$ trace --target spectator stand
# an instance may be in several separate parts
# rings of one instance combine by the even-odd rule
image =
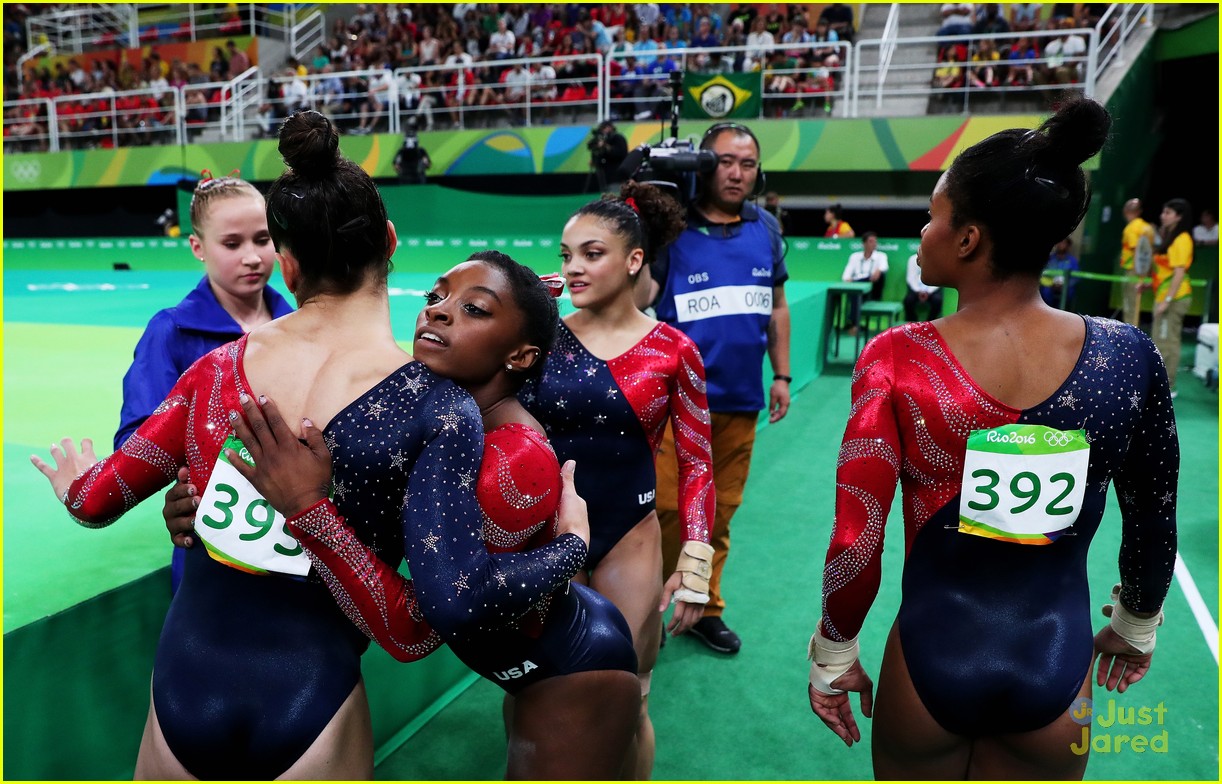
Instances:
[[[66,4],[60,8],[27,17],[27,41],[49,41],[58,51],[80,54],[92,48],[112,49],[181,41],[196,41],[217,37],[224,39],[240,35],[259,36],[285,40],[292,56],[300,56],[322,42],[324,29],[323,14],[318,4],[194,4]]]
[[[1051,96],[1066,87],[1092,96],[1100,68],[1123,62],[1124,43],[1138,25],[1149,24],[1153,5],[1114,5],[1101,15],[1095,27],[1074,31],[1085,38],[1086,51],[1060,63],[1082,73],[1079,82],[1031,84],[1006,82],[1014,64],[996,59],[997,76],[980,87],[965,78],[963,85],[939,88],[929,84],[939,45],[971,48],[982,36],[902,36],[890,19],[880,40],[805,42],[791,14],[815,15],[811,9],[770,10],[763,22],[797,34],[774,44],[696,47],[686,43],[694,25],[706,41],[715,16],[717,40],[741,40],[741,20],[755,10],[745,4],[723,19],[714,11],[691,20],[669,6],[652,25],[642,25],[632,9],[611,29],[580,6],[549,6],[502,16],[514,26],[517,57],[461,57],[446,65],[437,59],[458,41],[459,27],[446,6],[408,4],[389,17],[385,6],[364,6],[351,20],[335,19],[328,42],[322,17],[293,6],[235,6],[238,31],[268,32],[310,48],[290,57],[295,76],[254,66],[244,74],[230,74],[218,64],[211,76],[172,77],[169,99],[156,78],[141,83],[145,56],[185,47],[212,48],[216,64],[219,39],[169,42],[124,51],[116,68],[96,70],[95,51],[74,55],[103,87],[83,90],[66,67],[43,75],[38,89],[17,94],[10,88],[5,114],[6,150],[56,150],[74,146],[245,140],[283,114],[286,85],[293,88],[292,100],[301,103],[300,77],[308,105],[327,108],[352,130],[400,132],[405,115],[424,128],[460,128],[557,123],[590,124],[613,117],[659,117],[667,70],[759,73],[762,116],[862,116],[862,95],[892,116],[907,116],[899,96],[919,95],[924,114],[932,97],[935,109],[968,111],[989,100],[991,110],[1030,113],[1031,105],[1003,106],[1006,95]],[[90,28],[80,21],[84,6],[41,15],[57,21],[58,52],[105,40],[104,26],[116,27],[117,7],[99,11]],[[210,22],[201,6],[151,6],[165,16],[144,25],[161,36],[184,22],[171,14],[186,14],[186,35],[233,29],[233,19]],[[120,93],[163,90],[157,108],[144,104],[133,127],[118,121]],[[497,27],[495,16],[469,8],[465,42],[481,52]],[[1058,30],[989,35],[1007,49],[1024,36],[1031,40],[1057,36]],[[905,71],[925,73],[921,85],[894,86],[888,77]],[[647,36],[664,36],[672,48],[640,48]],[[1032,71],[1053,64],[1048,56],[1023,60]],[[555,54],[567,47],[566,38],[573,41],[573,54]],[[207,59],[191,53],[183,63]],[[588,41],[607,50],[589,51]],[[271,65],[280,58],[263,52]],[[49,36],[45,24],[36,35]]]
[[[39,151],[179,143],[193,138],[206,129],[215,129],[214,139],[224,138],[226,129],[237,131],[236,119],[249,102],[242,99],[257,87],[259,70],[253,65],[233,78],[209,82],[200,64],[210,50],[220,51],[225,43],[242,52],[248,62],[258,56],[256,38],[240,37],[233,39],[177,43],[107,52],[91,52],[47,57],[29,67],[21,100],[8,102],[5,113],[6,149],[12,151]],[[38,114],[31,115],[32,100],[38,104]]]
[[[329,116],[343,131],[360,132],[362,119],[370,132],[402,133],[406,119],[416,119],[416,127],[428,129],[531,126],[553,122],[561,110],[574,123],[578,113],[595,118],[600,106],[598,74],[604,69],[600,55],[570,55],[551,58],[518,58],[457,65],[433,65],[410,68],[333,71],[299,77],[307,85],[309,106]],[[270,80],[281,87],[293,79],[282,76]],[[373,88],[379,79],[384,85],[379,91]]]
[[[754,46],[694,47],[659,51],[646,55],[633,51],[612,52],[607,58],[603,92],[607,97],[604,111],[605,117],[643,120],[664,118],[668,111],[667,81],[670,72],[713,74],[718,73],[758,73],[762,112],[766,116],[825,116],[839,106],[839,116],[847,116],[850,103],[847,75],[852,68],[854,47],[848,42],[779,43],[764,49]]]
[[[1138,26],[1151,24],[1153,4],[1113,4],[1093,27],[1063,27],[1064,21],[1053,19],[1038,23],[1035,29],[1003,33],[978,31],[961,35],[898,36],[898,16],[905,7],[894,3],[883,34],[879,39],[859,40],[850,81],[854,105],[850,116],[861,116],[861,101],[872,99],[876,110],[901,98],[925,98],[924,114],[978,111],[1040,111],[1067,90],[1094,97],[1097,78],[1104,68],[1123,62],[1124,45]],[[1069,34],[1082,38],[1084,45],[1080,54],[1047,53],[1048,44]],[[931,75],[923,82],[904,77],[912,73]],[[952,56],[960,65],[947,65]],[[1051,25],[1053,29],[1038,29],[1041,24]],[[989,42],[981,53],[981,41]],[[988,53],[997,50],[996,59]]]

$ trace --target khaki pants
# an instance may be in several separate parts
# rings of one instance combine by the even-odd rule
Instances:
[[[1171,302],[1162,316],[1155,315],[1151,332],[1151,336],[1164,361],[1171,390],[1176,391],[1176,378],[1181,358],[1181,349],[1183,322],[1192,301],[1192,297],[1184,297]]]
[[[709,592],[710,600],[705,609],[704,616],[720,616],[726,605],[719,588],[730,545],[730,521],[742,501],[743,492],[749,471],[758,417],[757,413],[712,413],[712,453],[716,499],[715,517],[710,530],[710,542],[714,550]],[[673,574],[681,548],[683,531],[678,511],[678,471],[672,428],[668,425],[656,459],[657,481],[657,512],[662,529],[663,580]]]
[[[1141,307],[1141,292],[1138,286],[1139,278],[1126,276],[1126,280],[1122,285],[1123,311],[1123,322],[1136,327],[1140,327]]]

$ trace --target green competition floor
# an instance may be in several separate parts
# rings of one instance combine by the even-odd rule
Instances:
[[[744,504],[734,522],[734,547],[726,577],[727,620],[745,641],[738,657],[721,657],[688,638],[671,639],[660,656],[650,701],[658,742],[656,779],[861,779],[871,777],[868,746],[846,749],[811,715],[806,699],[805,645],[818,614],[822,563],[831,517],[837,447],[848,409],[848,369],[838,365],[798,392],[789,418],[761,431]],[[14,265],[4,261],[4,367],[3,588],[5,633],[164,567],[169,550],[155,499],[105,531],[89,531],[70,523],[27,457],[62,436],[92,436],[105,455],[117,424],[122,376],[145,321],[159,308],[175,303],[197,281],[198,269],[175,258],[155,269],[122,272]],[[1168,732],[1166,752],[1094,751],[1087,778],[1137,780],[1210,779],[1218,777],[1218,673],[1216,656],[1218,597],[1218,397],[1184,369],[1175,408],[1183,453],[1179,503],[1182,564],[1168,599],[1154,664],[1147,679],[1122,696],[1095,694],[1100,711],[1112,697],[1121,707],[1165,707],[1165,726],[1145,729]],[[497,779],[504,775],[499,688],[479,680],[378,763],[378,779]],[[892,511],[880,594],[863,630],[863,660],[873,673],[898,604],[903,542],[898,505]],[[1121,521],[1113,499],[1092,548],[1089,564],[1094,605],[1101,605],[1116,576]],[[409,334],[423,291],[436,276],[414,261],[391,278],[392,322],[401,340]],[[1096,728],[1096,735],[1113,737],[1133,730]],[[551,266],[550,252],[536,266]]]

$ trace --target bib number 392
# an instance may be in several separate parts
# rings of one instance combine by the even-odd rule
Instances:
[[[1082,430],[1064,431],[1040,425],[1008,425],[997,428],[974,431],[969,435],[962,482],[959,532],[1023,544],[1048,545],[1073,525],[1081,512],[1089,462],[1089,445]]]
[[[250,463],[249,454],[240,441],[231,435],[223,445],[196,514],[195,530],[211,557],[234,568],[257,574],[273,572],[303,577],[309,570],[310,562],[302,547],[289,532],[285,520],[231,464],[225,454],[225,449],[232,449]]]

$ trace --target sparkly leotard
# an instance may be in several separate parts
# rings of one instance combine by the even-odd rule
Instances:
[[[636,674],[636,659],[627,623],[612,603],[583,585],[567,584],[541,600],[522,615],[493,626],[485,626],[449,640],[452,651],[473,670],[513,694],[544,678],[591,670],[621,669]],[[556,513],[561,487],[559,465],[547,439],[528,426],[510,422],[485,434],[485,450],[475,487],[483,517],[482,536],[490,553],[522,551],[546,545],[555,538]],[[412,581],[397,573],[395,565],[372,555],[350,529],[334,520],[327,522],[325,536],[297,530],[300,517],[288,522],[303,544],[326,571],[352,621],[397,658],[419,645],[441,644],[415,608]],[[474,476],[461,473],[459,486],[470,487]],[[342,559],[340,553],[357,554]]]
[[[526,383],[518,397],[544,426],[560,460],[576,460],[578,467],[575,477],[578,492],[588,503],[592,538],[586,568],[591,570],[631,528],[653,510],[656,484],[654,458],[669,415],[673,425],[679,469],[679,504],[685,539],[707,542],[715,504],[710,446],[711,436],[703,364],[694,342],[676,328],[660,323],[626,353],[607,361],[594,357],[562,322],[555,345],[548,355],[541,378]]]
[[[902,484],[906,550],[898,628],[904,655],[915,689],[936,720],[949,731],[970,735],[1026,731],[1048,725],[1071,704],[1088,671],[1093,651],[1085,555],[1104,512],[1108,482],[1115,481],[1123,519],[1123,541],[1119,557],[1123,604],[1137,612],[1159,609],[1170,585],[1176,549],[1175,500],[1179,453],[1170,395],[1163,363],[1149,339],[1132,327],[1111,320],[1086,318],[1086,342],[1072,374],[1046,402],[1025,410],[1011,408],[983,392],[962,369],[933,325],[918,322],[886,331],[867,346],[854,372],[851,412],[838,460],[835,522],[824,573],[822,626],[831,639],[855,638],[878,589],[884,524],[898,481]],[[1060,430],[1084,429],[1090,449],[1085,498],[1072,532],[1045,546],[1026,546],[958,532],[966,444],[969,432],[1013,423],[1045,425]]]
[[[483,440],[477,407],[465,392],[411,361],[340,412],[323,432],[334,455],[335,503],[325,502],[304,515],[306,528],[322,530],[344,512],[365,552],[397,565],[405,550],[416,577],[412,610],[430,625],[401,657],[421,658],[440,644],[432,637],[463,634],[475,625],[515,618],[568,581],[583,559],[586,550],[577,536],[561,536],[538,552],[547,557],[490,556],[480,541],[480,516],[472,493],[459,487],[463,476],[475,477]],[[190,551],[182,585],[172,601],[158,645],[153,676],[153,702],[165,739],[178,760],[196,777],[236,779],[272,778],[281,774],[309,748],[360,680],[360,657],[369,642],[349,621],[313,571],[303,580],[249,574],[220,564],[198,547]],[[168,397],[116,453],[95,465],[72,484],[67,500],[70,512],[87,526],[104,526],[174,480],[179,466],[188,465],[192,482],[206,487],[223,441],[230,431],[228,412],[239,410],[238,394],[250,392],[240,366],[246,338],[206,354],[182,376]]]

